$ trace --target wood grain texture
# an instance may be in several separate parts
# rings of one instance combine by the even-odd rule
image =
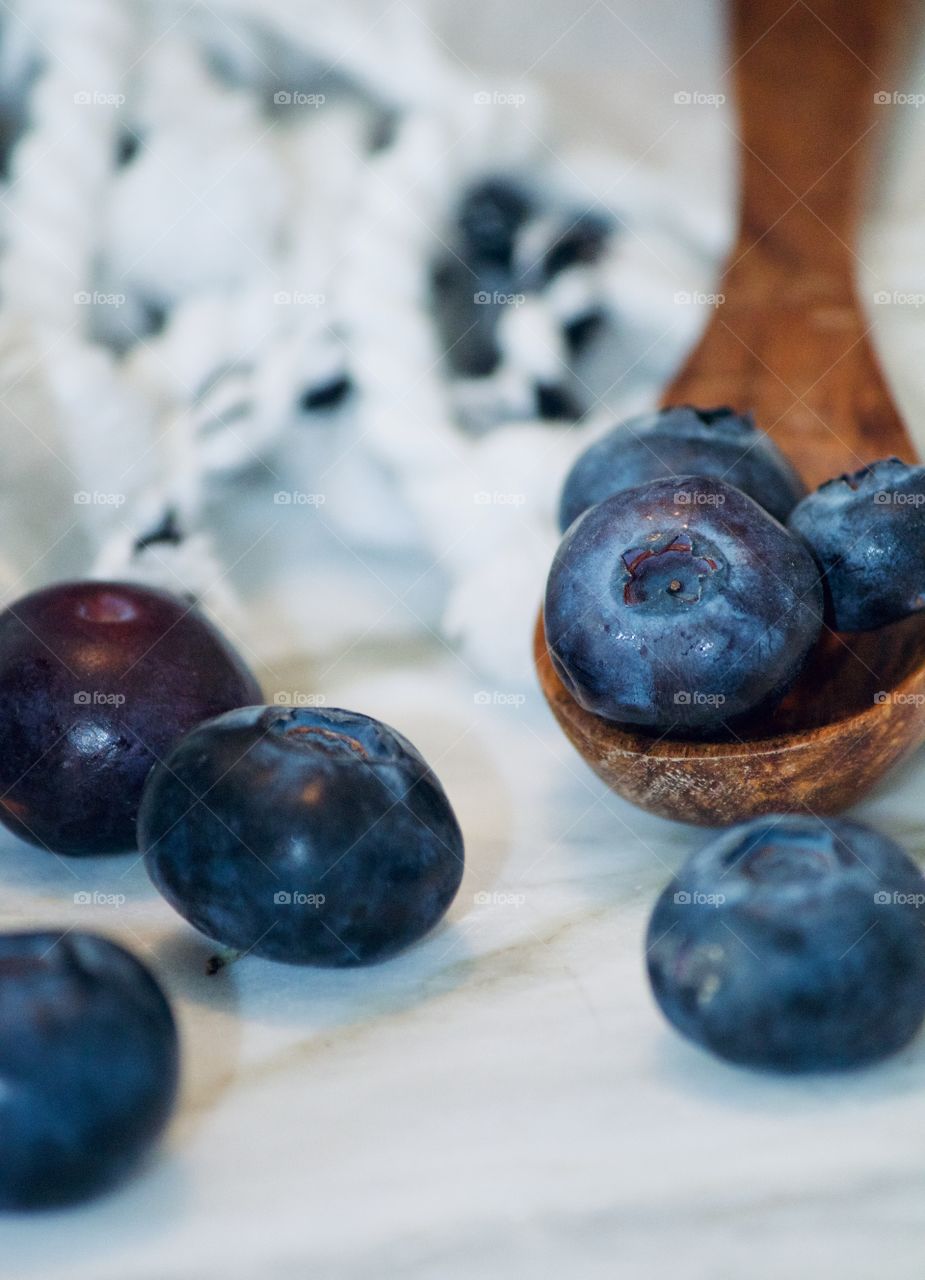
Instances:
[[[891,453],[913,461],[915,454],[877,363],[855,283],[860,267],[853,247],[872,145],[891,117],[873,96],[891,82],[883,76],[913,9],[906,0],[735,0],[732,9],[732,58],[739,111],[741,181],[739,233],[719,290],[726,298],[662,401],[751,410],[812,485]],[[561,684],[548,657],[541,617],[535,637],[535,660],[541,687],[561,727],[593,769],[627,799],[666,817],[715,826],[763,813],[806,808],[819,813],[837,813],[869,791],[895,763],[925,740],[925,620],[920,616],[875,633],[840,637],[827,632],[798,684],[774,715],[723,742],[676,741],[624,729],[582,710]]]
[[[762,814],[806,809],[817,814],[839,813],[871,790],[896,763],[925,741],[925,635],[919,617],[892,627],[874,670],[831,636],[778,713],[763,724],[755,723],[748,735],[721,742],[680,741],[628,730],[587,712],[577,704],[556,675],[547,649],[541,616],[537,622],[534,657],[541,688],[562,730],[593,770],[623,797],[660,816],[700,825],[719,826]],[[877,693],[888,693],[887,701],[875,701]]]
[[[733,62],[739,118],[740,207],[739,232],[719,289],[726,299],[664,398],[664,403],[727,404],[754,412],[758,422],[792,458],[811,487],[834,475],[891,453],[912,460],[912,446],[885,383],[868,334],[870,323],[858,300],[856,281],[864,272],[855,250],[862,197],[873,154],[892,118],[890,109],[874,104],[875,93],[890,82],[884,74],[909,15],[907,0],[869,0],[847,4],[840,0],[737,0],[733,7]]]

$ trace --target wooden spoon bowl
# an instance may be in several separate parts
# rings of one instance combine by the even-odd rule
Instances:
[[[910,6],[903,0],[814,0],[812,7],[789,0],[733,0],[733,55],[740,117],[741,185],[739,235],[719,289],[726,299],[662,403],[725,404],[751,411],[812,485],[886,455],[914,460],[914,451],[879,369],[854,284],[857,262],[853,249],[868,137],[889,114],[873,104],[893,36],[902,35]],[[876,632],[841,636],[827,631],[796,686],[775,713],[720,742],[676,740],[614,724],[582,709],[566,690],[549,659],[541,615],[535,636],[535,660],[542,691],[567,736],[595,771],[626,799],[665,817],[706,825],[721,825],[763,813],[800,809],[834,814],[862,797],[895,763],[925,741],[925,619],[920,615]]]

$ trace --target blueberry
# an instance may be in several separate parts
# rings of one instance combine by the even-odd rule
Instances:
[[[150,971],[128,952],[104,938],[72,930],[64,935],[37,932],[0,935],[0,1129],[3,1157],[0,1161],[0,1209],[41,1209],[83,1200],[113,1186],[134,1170],[163,1130],[172,1110],[178,1082],[178,1037],[170,1007]]]
[[[720,479],[742,490],[782,522],[807,491],[795,471],[770,438],[756,428],[751,415],[739,414],[726,407],[704,410],[683,404],[633,418],[617,426],[593,444],[576,461],[566,479],[560,503],[560,528],[564,531],[584,510],[614,493],[658,479],[678,478],[683,475],[701,475]]]
[[[463,843],[458,824],[442,787],[417,750],[395,730],[367,716],[342,710],[255,707],[230,712],[194,730],[151,772],[139,815],[139,845],[153,883],[182,916],[207,936],[231,948],[290,963],[347,966],[381,961],[421,938],[440,920],[456,894],[463,871]]]
[[[820,632],[822,600],[818,571],[807,550],[764,510],[737,489],[711,478],[656,481],[615,495],[586,511],[569,529],[558,548],[548,579],[545,601],[546,638],[554,666],[573,697],[588,711],[615,721],[641,725],[665,732],[712,730],[778,698],[792,682]]]
[[[834,629],[845,631],[871,630],[925,609],[925,467],[913,467],[892,457],[826,483],[798,504],[787,522],[792,531],[804,539],[823,570],[827,609]]]
[[[648,926],[648,970],[655,996],[666,1018],[685,1036],[731,1062],[791,1072],[847,1068],[878,1060],[898,1050],[916,1034],[925,1015],[925,878],[895,842],[855,822],[804,816],[772,816],[741,824],[722,833],[689,859],[659,898]]]
[[[53,586],[24,597],[0,615],[0,820],[22,838],[59,853],[82,855],[118,852],[134,848],[137,811],[144,780],[153,763],[192,726],[229,708],[262,700],[258,684],[229,644],[204,617],[173,596],[136,585],[116,582],[72,582]]]

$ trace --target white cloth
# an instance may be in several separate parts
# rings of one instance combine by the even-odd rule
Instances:
[[[251,549],[223,531],[219,516],[235,473],[249,475],[251,493],[315,494],[311,513],[368,587],[383,553],[427,561],[428,619],[472,664],[498,680],[523,680],[528,629],[555,541],[555,496],[570,461],[596,430],[651,400],[703,320],[696,298],[706,291],[729,231],[728,138],[665,101],[653,102],[653,142],[643,156],[614,136],[604,149],[563,133],[537,78],[510,85],[475,75],[432,34],[426,10],[326,5],[195,8],[117,0],[28,0],[8,16],[11,103],[25,105],[26,128],[11,155],[0,271],[4,302],[0,360],[16,393],[47,398],[43,414],[8,406],[1,439],[38,477],[18,489],[26,505],[42,504],[42,529],[21,555],[8,551],[6,598],[62,572],[130,576],[198,594],[226,624],[245,628]],[[600,267],[567,270],[548,291],[506,308],[498,333],[505,359],[497,377],[462,381],[446,377],[430,302],[430,273],[455,203],[473,177],[511,170],[569,213],[590,208],[615,219],[619,232]],[[503,421],[506,406],[521,420],[543,376],[579,378],[592,409],[587,426]],[[594,300],[610,321],[590,360],[572,369],[559,323]],[[312,420],[297,409],[303,391],[345,371],[357,390],[343,411]],[[310,652],[354,641],[368,622],[340,611],[301,642]],[[136,555],[132,547],[170,507],[193,538],[176,549],[162,543]],[[502,425],[478,440],[464,430],[459,406],[479,400]],[[252,539],[266,539],[276,561],[289,559],[270,505]],[[393,139],[370,157],[367,139],[384,110],[392,119]],[[702,140],[697,170],[685,162],[692,138]],[[416,610],[400,610],[409,629],[421,627]],[[116,161],[128,145],[136,152],[123,168]]]

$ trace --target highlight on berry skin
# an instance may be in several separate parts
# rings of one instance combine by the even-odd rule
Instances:
[[[44,850],[77,857],[134,851],[137,813],[145,778],[154,762],[194,725],[223,711],[263,700],[258,682],[228,639],[197,609],[172,594],[133,583],[89,580],[59,583],[34,592],[14,602],[0,614],[0,727],[4,739],[0,760],[0,820],[17,835]]]

